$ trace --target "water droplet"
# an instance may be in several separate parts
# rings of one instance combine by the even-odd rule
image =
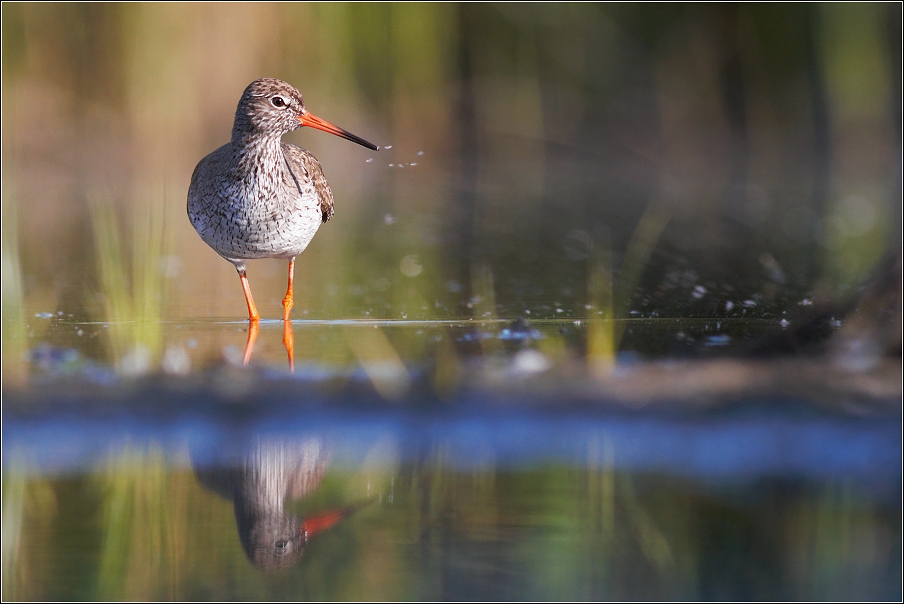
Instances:
[[[190,358],[185,348],[174,346],[166,349],[164,353],[161,365],[162,372],[173,375],[187,375],[190,371]]]
[[[784,319],[783,318],[780,322],[780,324],[782,328],[786,328],[790,323],[788,320]]]
[[[419,156],[423,156],[424,154],[424,152],[422,151],[418,151],[417,155]]]
[[[366,161],[366,163],[370,163],[373,162],[373,158],[367,158]]]
[[[385,144],[384,149],[392,149],[392,145],[386,145]]]
[[[174,278],[179,276],[182,272],[183,264],[178,255],[166,255],[161,257],[158,263],[158,269],[165,278]]]
[[[731,311],[734,307],[734,303],[731,301],[726,301],[725,306],[725,310],[727,311]]]
[[[391,225],[395,223],[396,222],[396,218],[391,214],[388,213],[383,216],[383,221],[385,225]]]
[[[512,372],[516,374],[528,374],[539,373],[545,371],[551,367],[551,363],[544,354],[538,351],[530,349],[524,349],[517,353],[514,358],[511,368]]]
[[[41,312],[43,313],[36,313],[34,317],[48,319],[54,317],[53,313],[45,312]]]
[[[140,345],[136,345],[133,349],[127,352],[122,359],[120,367],[123,374],[130,376],[137,376],[145,374],[150,370],[151,358],[150,352],[147,347]]]
[[[393,163],[388,164],[389,167],[393,167],[396,165]]]
[[[753,300],[750,299],[746,300],[742,303],[745,308],[752,308],[756,306],[756,302]]]
[[[400,262],[400,269],[403,274],[408,277],[417,277],[422,271],[422,266],[419,261],[417,255],[411,254],[404,257]]]
[[[415,162],[413,162],[408,165],[412,167],[419,165]]]
[[[228,345],[221,348],[221,353],[225,361],[231,365],[240,366],[243,360],[243,354],[238,349],[238,348],[232,345]],[[225,385],[228,390],[231,385],[228,381]]]
[[[762,265],[771,279],[777,283],[785,283],[785,276],[781,267],[772,255],[768,253],[764,253],[760,255],[759,260]]]
[[[696,285],[691,296],[695,299],[700,299],[706,294],[706,289],[700,285]]]
[[[724,346],[728,345],[731,341],[731,337],[728,335],[715,335],[707,338],[704,345],[712,347],[713,346]]]

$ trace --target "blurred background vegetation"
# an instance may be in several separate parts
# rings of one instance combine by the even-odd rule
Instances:
[[[644,211],[654,205],[669,219],[629,301],[640,309],[674,315],[727,314],[725,300],[757,297],[761,306],[788,304],[806,293],[833,298],[861,281],[883,256],[900,248],[901,12],[899,4],[707,5],[588,5],[320,4],[284,5],[3,4],[3,314],[65,311],[84,318],[113,318],[109,259],[99,258],[97,204],[107,205],[120,226],[122,254],[160,235],[141,235],[133,223],[154,231],[165,223],[167,235],[130,278],[146,282],[149,267],[167,284],[153,292],[165,317],[243,317],[245,307],[233,270],[201,242],[184,216],[189,175],[200,158],[228,140],[236,102],[247,83],[261,76],[281,77],[300,88],[311,111],[385,147],[376,154],[308,129],[287,136],[319,157],[336,195],[337,213],[299,260],[295,317],[470,317],[490,291],[500,316],[561,305],[580,315],[595,296],[588,284],[603,249],[617,281],[621,259]],[[248,273],[265,317],[278,317],[285,263],[261,260]]]

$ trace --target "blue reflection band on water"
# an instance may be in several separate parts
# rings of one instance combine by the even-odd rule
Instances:
[[[25,461],[30,472],[50,473],[87,471],[124,444],[152,443],[162,450],[174,466],[184,465],[185,446],[190,445],[195,463],[215,463],[218,447],[239,434],[317,435],[332,442],[336,463],[358,464],[376,442],[390,437],[400,444],[403,455],[443,445],[445,463],[459,470],[477,467],[520,468],[549,463],[583,467],[588,465],[607,466],[619,471],[659,473],[722,482],[744,481],[771,476],[817,480],[848,479],[880,492],[899,489],[902,469],[900,422],[888,418],[866,419],[806,410],[792,401],[753,402],[730,411],[671,417],[648,413],[529,410],[512,408],[483,410],[474,402],[454,411],[425,412],[408,409],[368,410],[367,405],[338,409],[324,405],[262,410],[236,423],[214,413],[189,412],[153,420],[124,412],[92,417],[78,416],[25,417],[7,414],[3,426],[3,469],[16,460]]]

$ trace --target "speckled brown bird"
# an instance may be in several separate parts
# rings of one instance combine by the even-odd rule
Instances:
[[[255,333],[260,317],[255,306],[246,274],[246,260],[274,257],[289,260],[287,293],[283,301],[284,321],[288,324],[293,301],[294,260],[308,245],[322,222],[328,221],[333,215],[333,196],[318,160],[308,151],[280,141],[282,136],[303,126],[317,128],[375,150],[377,146],[307,112],[301,94],[291,85],[278,79],[262,78],[251,83],[245,90],[237,106],[231,141],[203,158],[195,168],[188,193],[187,208],[190,221],[205,243],[234,265],[239,275],[247,304],[251,333]],[[246,363],[250,352],[250,346],[246,351]]]

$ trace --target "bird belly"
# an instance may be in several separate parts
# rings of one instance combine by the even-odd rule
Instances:
[[[213,195],[203,203],[189,204],[189,218],[202,239],[219,254],[230,261],[238,260],[268,258],[291,258],[300,254],[308,245],[322,222],[322,216],[315,196],[300,197],[296,189],[294,197],[281,196],[282,204],[271,201],[275,196],[252,196],[233,191]]]

